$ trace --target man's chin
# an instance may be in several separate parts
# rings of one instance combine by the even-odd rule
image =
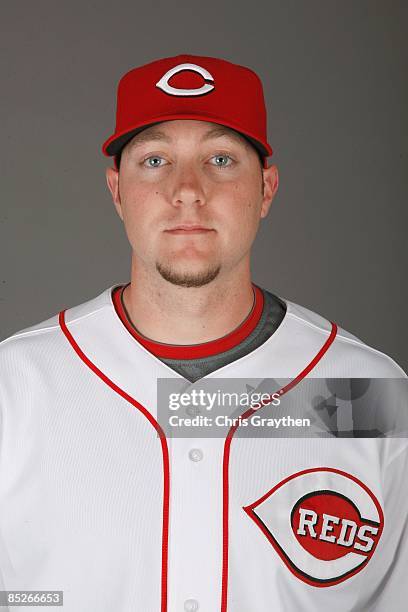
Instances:
[[[174,285],[182,287],[201,287],[206,285],[213,281],[219,274],[221,267],[222,266],[218,265],[201,270],[194,271],[192,270],[177,270],[177,268],[157,262],[155,267],[163,279]]]

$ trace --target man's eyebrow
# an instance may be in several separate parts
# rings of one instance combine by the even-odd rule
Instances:
[[[165,133],[155,130],[157,131],[143,131],[139,134],[131,141],[130,146],[131,149],[146,142],[162,140],[166,142],[171,142],[171,140]]]
[[[248,144],[245,138],[233,130],[232,129],[224,128],[223,126],[219,126],[214,128],[210,130],[203,136],[202,141],[206,141],[210,139],[221,137],[225,136],[237,141],[238,142],[246,145]]]
[[[245,138],[233,130],[220,126],[211,129],[205,133],[201,140],[203,142],[212,139],[223,137],[228,137],[242,144],[246,145],[250,144],[245,140]],[[171,138],[161,131],[157,130],[151,131],[142,131],[141,133],[134,137],[130,144],[130,149],[151,141],[163,141],[169,143],[171,142]]]

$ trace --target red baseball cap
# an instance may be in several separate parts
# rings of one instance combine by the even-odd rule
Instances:
[[[262,83],[257,74],[252,69],[217,58],[183,54],[157,60],[129,71],[119,81],[117,95],[116,124],[115,132],[103,144],[102,151],[107,156],[116,156],[129,141],[138,133],[151,125],[165,121],[180,119],[203,120],[226,126],[242,134],[259,151],[266,169],[268,156],[272,155],[272,149],[267,140],[266,111]]]

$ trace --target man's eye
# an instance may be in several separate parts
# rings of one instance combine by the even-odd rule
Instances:
[[[164,159],[159,156],[155,155],[147,158],[143,161],[143,165],[147,167],[152,168],[160,167],[163,165]]]
[[[229,155],[225,154],[220,154],[213,156],[211,159],[215,160],[215,164],[216,166],[221,168],[225,167],[230,166],[232,162],[232,158]]]

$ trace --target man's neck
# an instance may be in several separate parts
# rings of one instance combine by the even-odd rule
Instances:
[[[152,279],[148,274],[138,273],[132,268],[131,282],[125,289],[123,294],[124,304],[133,324],[139,332],[150,339],[168,344],[197,344],[218,339],[231,332],[243,322],[250,313],[254,304],[254,292],[249,273],[236,275],[227,279],[217,278],[203,287],[181,287],[168,282],[160,277]]]

